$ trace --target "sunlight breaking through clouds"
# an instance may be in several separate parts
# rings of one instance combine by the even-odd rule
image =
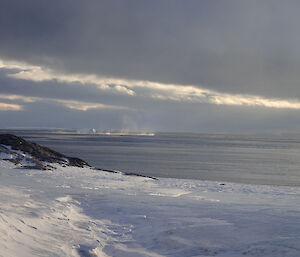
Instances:
[[[0,102],[0,111],[19,111],[23,110],[23,106],[21,105],[16,104],[12,104],[4,103]]]
[[[91,109],[105,109],[126,110],[132,110],[132,109],[122,106],[113,105],[109,105],[98,103],[80,101],[70,100],[57,99],[53,98],[39,97],[30,97],[21,95],[7,94],[0,94],[0,99],[8,100],[13,101],[19,101],[27,103],[39,102],[43,101],[47,101],[61,104],[67,108],[75,110],[83,111],[87,111]],[[20,105],[16,104],[10,104],[0,103],[0,110],[14,110],[16,111],[21,110],[24,108]]]
[[[296,99],[275,99],[251,95],[243,95],[223,93],[190,85],[169,84],[147,81],[112,78],[103,77],[93,74],[63,74],[50,69],[39,66],[29,65],[25,63],[0,60],[0,68],[18,70],[17,72],[8,74],[11,78],[27,80],[38,82],[53,80],[64,83],[77,83],[82,85],[89,84],[94,85],[101,90],[132,96],[139,96],[163,100],[206,103],[220,105],[276,108],[289,109],[300,109],[300,101]],[[84,110],[99,108],[105,108],[105,105],[94,103],[79,103],[67,102],[63,99],[58,101],[70,109]]]
[[[66,107],[70,109],[78,110],[82,111],[86,111],[92,109],[108,109],[125,110],[129,110],[129,108],[121,106],[109,105],[107,105],[99,103],[91,103],[78,101],[68,100],[63,100],[57,99],[54,101],[62,104]]]
[[[38,82],[48,81],[55,80],[59,82],[66,83],[94,84],[101,90],[111,91],[117,93],[125,94],[130,95],[135,95],[135,92],[127,87],[126,86],[110,82],[110,80],[103,80],[99,79],[96,75],[76,74],[68,75],[70,74],[62,74],[49,69],[38,66],[30,65],[20,62],[9,61],[5,61],[0,59],[0,69],[15,69],[20,71],[7,75],[13,78],[33,81]]]

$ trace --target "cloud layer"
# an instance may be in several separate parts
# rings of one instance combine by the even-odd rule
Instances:
[[[0,111],[19,111],[23,109],[24,108],[20,105],[15,104],[1,103],[0,101]]]
[[[2,0],[0,11],[0,95],[0,119],[5,120],[5,126],[31,126],[73,127],[98,126],[105,129],[127,127],[133,129],[209,132],[214,131],[241,131],[246,129],[264,131],[290,130],[298,131],[297,112],[300,108],[300,32],[299,1],[261,0],[246,1],[234,0],[223,1],[145,0],[94,0],[86,1],[76,0],[28,1]],[[68,121],[61,117],[67,115]]]
[[[0,60],[0,69],[11,69],[16,71],[8,75],[9,77],[17,79],[35,81],[33,82],[56,81],[62,83],[76,84],[85,85],[90,84],[96,86],[98,90],[108,91],[111,93],[133,96],[138,95],[144,97],[156,98],[162,100],[182,101],[206,103],[221,105],[252,106],[258,106],[274,108],[300,109],[300,101],[296,100],[288,100],[267,98],[258,96],[248,95],[228,94],[210,90],[198,86],[186,85],[180,85],[160,83],[147,81],[130,80],[122,79],[101,77],[94,74],[64,74],[56,72],[48,68],[44,68],[40,66],[29,65],[25,63]],[[82,110],[87,110],[93,108],[97,108],[104,107],[104,105],[98,104],[82,104]],[[71,106],[75,109],[75,104],[64,104],[69,107]]]
[[[124,107],[123,106],[109,105],[99,103],[87,102],[71,100],[59,99],[43,97],[30,97],[22,95],[4,94],[0,94],[0,99],[3,100],[7,100],[20,102],[27,103],[43,102],[45,101],[57,103],[61,104],[66,107],[70,109],[82,111],[87,111],[91,109],[107,109],[126,110],[130,110],[130,108]],[[19,111],[23,110],[23,106],[19,104],[14,104],[0,103],[0,106],[1,104],[0,110],[4,111],[8,111],[12,110]]]
[[[7,59],[24,60],[30,63],[54,68],[65,73],[97,74],[106,77],[121,78],[146,81],[155,81],[159,83],[204,86],[209,89],[227,93],[260,95],[265,97],[282,98],[300,97],[298,88],[300,61],[300,19],[298,13],[300,5],[298,1],[289,0],[284,2],[278,0],[248,1],[231,0],[227,1],[159,1],[131,0],[127,1],[93,0],[87,2],[79,0],[27,1],[5,0],[1,2],[0,19],[1,40],[0,45],[0,56]]]

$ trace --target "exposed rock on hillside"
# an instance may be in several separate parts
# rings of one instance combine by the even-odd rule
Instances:
[[[18,167],[23,168],[37,169],[46,170],[55,168],[51,164],[57,163],[63,166],[90,167],[95,170],[114,173],[122,173],[125,175],[147,177],[145,178],[157,179],[150,176],[141,175],[133,172],[123,172],[104,169],[93,167],[83,160],[74,157],[70,157],[55,151],[47,147],[42,146],[38,144],[28,141],[20,137],[10,134],[0,134],[0,159],[9,161],[17,165]]]
[[[82,167],[86,166],[90,166],[88,163],[78,158],[70,157],[66,156],[51,149],[23,139],[23,138],[10,134],[0,134],[0,149],[1,159],[5,159],[10,161],[16,164],[19,164],[23,167],[27,167],[39,169],[47,169],[51,167],[48,163],[58,163],[64,165]]]

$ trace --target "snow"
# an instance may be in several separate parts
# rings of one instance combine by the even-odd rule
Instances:
[[[79,257],[112,256],[116,257],[207,256],[233,257],[238,256],[258,256],[287,257],[300,256],[300,187],[291,187],[251,185],[215,182],[171,179],[152,179],[105,172],[88,168],[66,167],[55,165],[56,169],[44,171],[40,170],[18,169],[12,162],[0,160],[0,256],[75,256]]]
[[[30,157],[31,158],[33,157],[29,154],[19,150],[13,150],[11,146],[7,145],[0,144],[0,147],[4,147],[5,149],[9,150],[9,153],[1,152],[0,150],[0,161],[1,159],[10,160],[18,160],[18,165],[19,167],[28,166],[33,166],[35,165],[34,162],[30,161]]]

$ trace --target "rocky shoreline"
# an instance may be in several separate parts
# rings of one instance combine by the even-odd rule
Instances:
[[[96,170],[105,171],[103,172],[120,173],[117,171],[104,169],[93,167],[83,160],[79,158],[67,156],[61,153],[55,151],[47,147],[45,147],[12,134],[0,134],[0,159],[12,162],[20,168],[36,169],[45,170],[50,170],[55,168],[50,164],[59,164],[63,166],[85,167],[89,167]],[[121,172],[125,175],[136,176],[140,176],[155,179],[154,177],[146,176],[135,173],[129,172]]]
[[[46,170],[47,169],[51,169],[51,163],[57,163],[63,165],[81,167],[90,166],[88,163],[78,158],[70,157],[63,154],[57,152],[51,149],[32,142],[26,140],[20,137],[10,134],[0,134],[0,153],[5,156],[6,154],[6,160],[10,161],[16,164],[20,164],[24,168],[30,168]]]

